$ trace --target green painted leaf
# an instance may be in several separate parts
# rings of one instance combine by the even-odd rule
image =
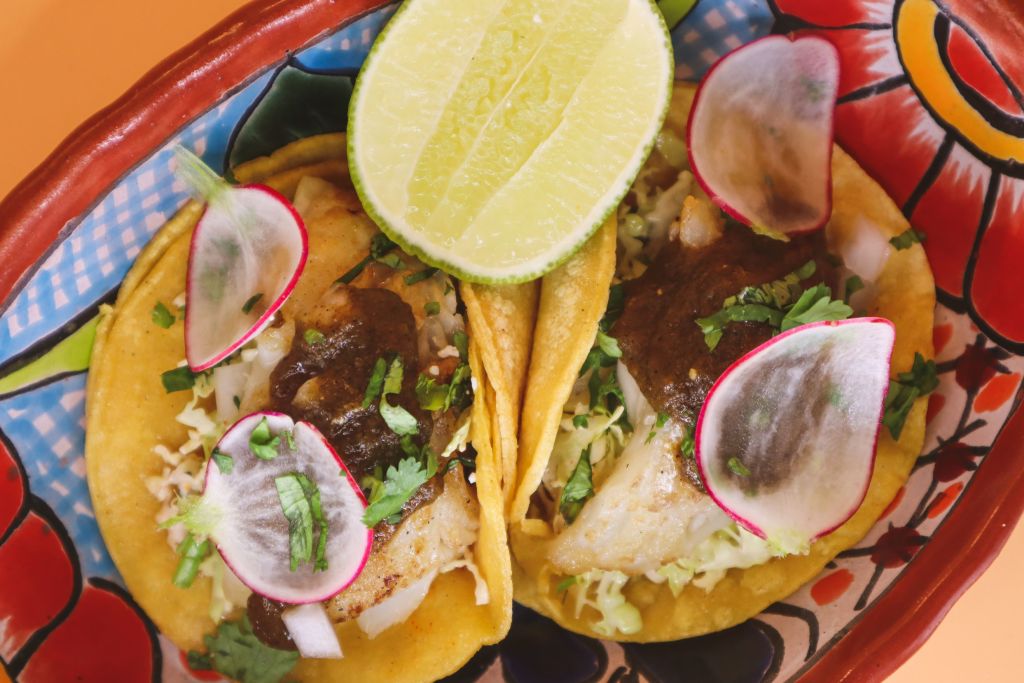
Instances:
[[[696,4],[698,0],[658,0],[657,5],[664,17],[667,27],[671,30],[681,22],[686,17]]]
[[[58,342],[46,353],[32,361],[0,377],[0,396],[14,393],[69,373],[80,372],[88,369],[97,327],[100,317],[98,314],[71,334]]]
[[[272,85],[248,116],[242,122],[237,130],[230,152],[229,163],[231,167],[271,153],[283,146],[302,138],[327,133],[346,131],[348,105],[352,90],[352,79],[347,76],[309,73],[293,65],[286,65],[276,76]]]

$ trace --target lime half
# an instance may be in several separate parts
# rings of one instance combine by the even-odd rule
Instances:
[[[407,0],[374,46],[357,81],[350,108],[349,161],[353,181],[367,211],[390,237],[428,262],[474,282],[516,282],[538,277],[571,256],[617,206],[645,159],[667,111],[673,68],[671,48],[663,18],[651,0]]]

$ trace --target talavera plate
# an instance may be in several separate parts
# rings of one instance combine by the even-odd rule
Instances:
[[[721,54],[770,31],[816,33],[835,43],[843,61],[836,138],[883,186],[922,233],[940,292],[934,334],[941,384],[929,403],[927,442],[909,481],[861,544],[839,556],[821,575],[753,620],[721,633],[681,642],[622,646],[573,635],[520,607],[506,641],[484,650],[450,680],[573,683],[589,681],[870,681],[883,679],[920,645],[955,600],[995,556],[1024,508],[1024,419],[1018,413],[1024,357],[1024,233],[1019,229],[1024,211],[1024,7],[1013,0],[701,0],[665,1],[681,80],[698,78]],[[86,123],[0,204],[0,680],[190,681],[219,679],[187,670],[183,655],[154,629],[123,588],[93,519],[83,461],[84,389],[98,306],[113,300],[124,274],[147,241],[187,198],[170,173],[171,146],[179,143],[197,151],[220,171],[306,135],[343,130],[352,78],[396,5],[372,0],[256,0],[151,72],[124,97]]]

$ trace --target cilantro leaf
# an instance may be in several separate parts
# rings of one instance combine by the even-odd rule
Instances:
[[[400,357],[396,357],[391,363],[384,381],[379,407],[380,414],[392,431],[401,436],[418,434],[419,426],[416,418],[403,407],[389,404],[387,397],[393,395],[400,393],[403,379],[403,364]]]
[[[462,362],[456,369],[448,386],[448,392],[445,398],[443,409],[446,410],[453,406],[460,410],[468,407],[472,397],[471,390],[471,370],[468,364]]]
[[[456,330],[453,335],[453,342],[459,353],[460,360],[465,363],[468,362],[468,338],[465,332],[461,330]]]
[[[296,571],[299,565],[310,560],[313,550],[313,516],[310,502],[296,473],[275,477],[275,485],[285,518],[289,521],[290,571]]]
[[[234,463],[233,459],[230,455],[224,454],[215,448],[212,452],[211,457],[221,473],[227,475],[233,471]]]
[[[263,293],[261,292],[255,294],[248,299],[243,305],[241,310],[245,314],[249,314],[260,300],[263,298]]]
[[[751,473],[749,469],[736,457],[731,457],[727,462],[727,467],[735,474],[742,477],[749,477]]]
[[[306,343],[307,344],[312,346],[323,342],[326,338],[324,334],[315,328],[307,328],[303,334],[303,338]]]
[[[445,407],[446,400],[449,394],[449,385],[445,384],[439,384],[431,377],[425,373],[421,373],[418,378],[415,390],[420,406],[423,410],[435,411],[440,410]]]
[[[219,625],[215,634],[205,636],[205,642],[208,652],[204,655],[191,650],[188,654],[189,663],[208,667],[240,683],[277,683],[293,669],[300,657],[298,652],[273,649],[262,643],[254,634],[247,615],[243,613],[240,621],[224,622]]]
[[[152,311],[151,316],[153,323],[162,328],[167,329],[175,322],[176,318],[162,302],[157,302]]]
[[[394,249],[397,245],[383,233],[377,233],[371,240],[369,255],[363,259],[348,271],[336,280],[336,283],[345,284],[349,284],[356,279],[371,261],[382,259],[386,254]]]
[[[691,426],[686,426],[680,444],[680,450],[683,456],[691,459],[695,457],[695,441],[694,428]]]
[[[368,528],[373,528],[383,520],[400,513],[403,506],[430,477],[429,466],[425,467],[416,457],[409,457],[400,461],[397,467],[393,465],[389,467],[383,480],[371,481],[369,505],[364,513],[363,522]]]
[[[267,418],[263,417],[250,435],[249,444],[250,451],[258,458],[262,460],[272,460],[278,456],[280,445],[280,436],[271,434],[269,423]]]
[[[431,277],[438,272],[437,268],[429,267],[424,269],[403,278],[405,285],[414,285]]]
[[[896,381],[890,381],[882,422],[888,429],[893,439],[899,439],[909,413],[916,399],[934,391],[939,384],[934,360],[926,361],[920,353],[915,353],[914,361],[910,371],[899,375]]]
[[[898,235],[889,239],[890,244],[898,250],[903,250],[909,248],[915,244],[923,242],[926,239],[924,234],[915,230],[913,228],[909,228]]]
[[[858,275],[853,275],[846,279],[844,295],[844,300],[848,302],[853,294],[865,287],[863,281]]]
[[[427,316],[433,316],[439,314],[440,310],[440,304],[436,301],[431,301],[424,304],[424,311]]]
[[[556,593],[561,594],[568,590],[570,587],[580,582],[577,576],[569,576],[564,578],[557,584],[556,589]]]
[[[598,330],[595,343],[607,357],[617,359],[623,355],[616,339]]]
[[[192,388],[195,384],[196,376],[188,366],[183,366],[165,372],[161,374],[161,381],[167,393],[188,390]]]
[[[590,457],[590,447],[588,446],[582,453],[559,498],[559,509],[566,521],[571,524],[575,520],[586,501],[594,495]]]
[[[832,300],[829,286],[820,284],[815,287],[806,290],[787,312],[779,327],[780,331],[785,331],[801,325],[814,322],[843,320],[849,318],[853,313],[852,309],[842,300]]]
[[[599,329],[604,332],[608,332],[621,315],[624,309],[625,297],[624,285],[621,283],[611,285],[609,292],[609,297],[607,307],[604,315],[599,323]]]
[[[589,422],[588,418],[586,414],[579,414],[573,416],[572,422],[575,428],[586,428],[589,426]]]
[[[295,474],[297,479],[302,488],[305,495],[309,502],[313,521],[317,528],[318,537],[315,554],[314,571],[326,571],[328,564],[326,558],[326,546],[328,535],[328,522],[323,512],[320,492],[316,484],[303,474]]]
[[[654,425],[645,440],[645,445],[650,443],[656,435],[658,430],[664,427],[669,418],[668,414],[662,412],[658,412]]]

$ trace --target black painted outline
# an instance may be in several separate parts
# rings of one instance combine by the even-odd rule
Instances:
[[[954,143],[953,137],[947,131],[932,160],[901,209],[902,213],[909,221],[921,199],[938,179],[944,169],[953,149]]]
[[[1012,115],[997,106],[966,82],[954,66],[948,49],[952,22],[947,15],[940,14],[934,26],[934,36],[939,49],[940,60],[957,90],[973,109],[979,113],[987,122],[999,131],[1018,138],[1024,137],[1024,118]],[[996,67],[990,60],[990,65]]]
[[[65,605],[50,622],[35,631],[7,663],[9,675],[15,680],[33,655],[56,628],[63,624],[77,605],[83,589],[83,585],[80,560],[75,545],[63,523],[53,510],[41,498],[31,495],[30,511],[42,518],[56,535],[72,567],[72,588],[71,595]]]
[[[805,662],[813,656],[818,650],[820,631],[817,616],[813,610],[780,601],[770,605],[763,610],[764,613],[799,619],[808,625],[808,646],[804,658]]]
[[[837,107],[843,104],[864,99],[878,95],[909,85],[908,78],[905,73],[901,73],[853,90],[838,98],[836,102]]]
[[[7,540],[22,523],[28,514],[31,495],[27,471],[12,441],[4,432],[0,429],[0,448],[4,448],[10,456],[14,466],[18,473],[22,488],[22,500],[7,529],[0,531],[0,545],[4,544]],[[3,472],[0,476],[6,476]]]
[[[163,657],[158,638],[158,633],[154,624],[135,601],[128,591],[118,584],[109,580],[99,577],[88,578],[89,585],[98,590],[109,593],[123,601],[139,618],[149,636],[151,648],[152,683],[159,683],[162,677]]]

